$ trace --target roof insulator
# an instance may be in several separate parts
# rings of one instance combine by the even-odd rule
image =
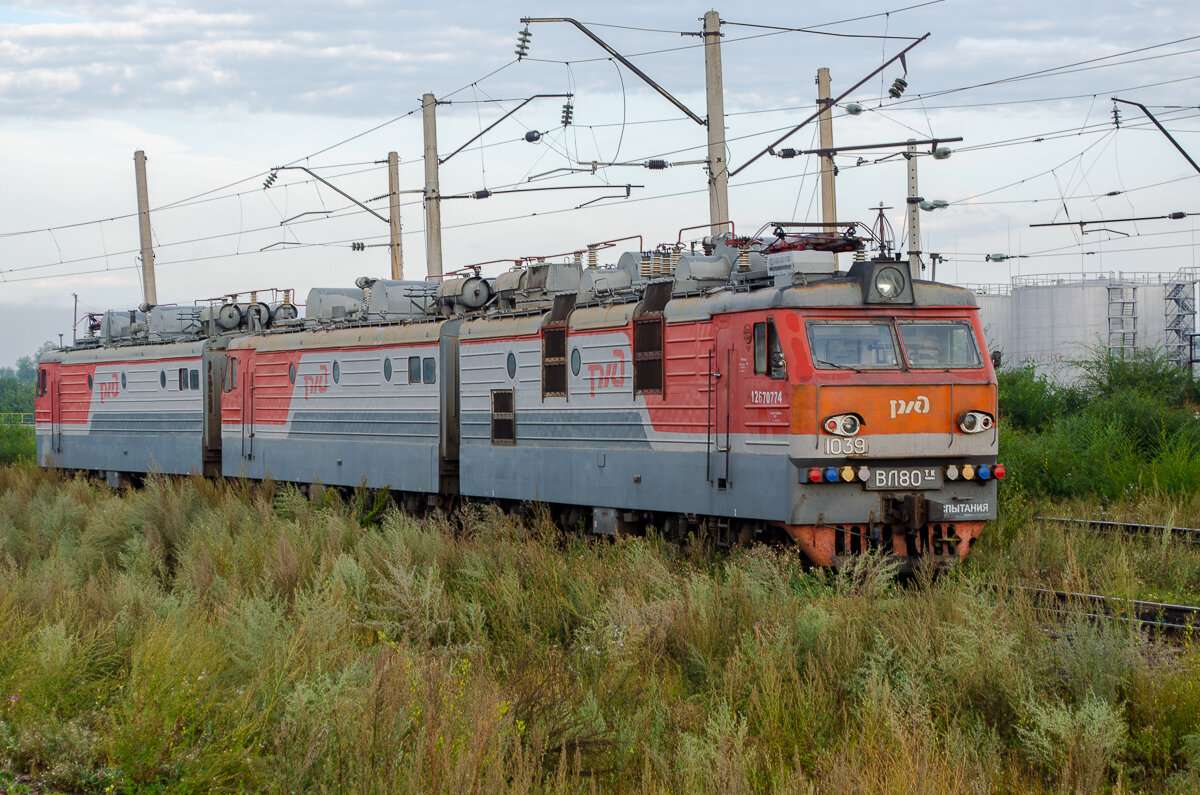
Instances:
[[[528,51],[531,38],[531,32],[527,24],[524,29],[518,33],[518,38],[517,45],[514,53],[517,57],[520,60],[528,55]]]
[[[650,159],[643,165],[651,170],[662,170],[668,167],[667,161],[660,159]]]

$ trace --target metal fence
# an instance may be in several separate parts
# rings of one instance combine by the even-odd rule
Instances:
[[[4,413],[0,412],[0,424],[7,425],[19,425],[31,427],[34,425],[34,413],[19,413],[15,412],[9,413]]]

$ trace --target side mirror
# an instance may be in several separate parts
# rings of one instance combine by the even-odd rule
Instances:
[[[990,352],[990,357],[993,364],[994,368],[999,369],[1002,363],[1002,350],[994,350]]]

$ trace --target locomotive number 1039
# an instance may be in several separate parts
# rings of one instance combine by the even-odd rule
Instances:
[[[868,453],[868,442],[866,437],[826,437],[824,452],[828,455],[840,456],[845,455],[862,455]]]

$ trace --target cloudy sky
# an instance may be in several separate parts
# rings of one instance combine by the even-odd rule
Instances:
[[[648,248],[708,220],[703,168],[705,132],[568,24],[533,24],[529,58],[516,63],[513,53],[521,16],[574,16],[631,59],[700,116],[704,116],[704,55],[694,34],[708,6],[666,3],[322,2],[0,3],[0,365],[71,329],[74,293],[83,312],[140,303],[133,151],[147,152],[160,303],[185,303],[247,289],[350,285],[356,276],[388,274],[387,248],[351,251],[350,242],[385,243],[387,226],[299,170],[283,170],[268,190],[263,179],[278,165],[306,166],[386,216],[386,153],[400,153],[402,190],[419,189],[423,180],[420,95],[430,91],[439,98],[438,147],[443,158],[531,94],[573,93],[573,124],[562,126],[562,98],[535,100],[442,166],[443,194],[536,187],[569,188],[443,202],[445,268],[575,250],[590,243],[639,234]],[[721,11],[729,159],[735,169],[812,113],[817,67],[830,67],[836,96],[920,35],[932,34],[907,57],[908,90],[899,101],[886,97],[899,63],[852,94],[867,112],[834,120],[838,146],[961,135],[950,160],[919,159],[921,194],[950,206],[922,216],[923,249],[945,256],[938,278],[973,283],[1004,283],[1014,274],[1113,271],[1169,272],[1198,265],[1196,219],[1164,220],[1031,229],[1029,224],[1200,213],[1200,175],[1134,107],[1124,105],[1114,126],[1112,96],[1147,104],[1191,155],[1200,159],[1200,16],[1195,2],[904,0],[815,4],[742,1]],[[762,157],[730,181],[730,203],[739,232],[751,233],[772,220],[818,220],[820,204],[814,159]],[[838,217],[869,221],[881,201],[903,235],[905,162],[883,150],[839,156]],[[406,278],[425,276],[424,222],[419,197],[406,193],[402,210]],[[813,124],[783,144],[799,149],[816,146]],[[682,165],[653,171],[637,166],[653,157]],[[998,264],[984,261],[989,252],[1014,256]],[[591,170],[591,162],[636,164]],[[523,140],[529,129],[543,133],[537,144]]]

